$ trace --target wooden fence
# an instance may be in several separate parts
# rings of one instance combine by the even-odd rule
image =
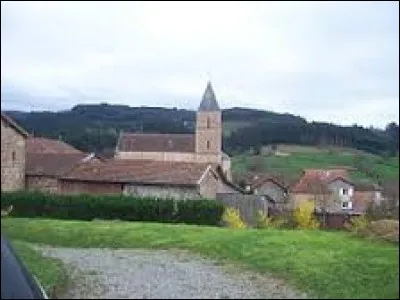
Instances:
[[[262,197],[258,195],[251,195],[220,193],[222,194],[217,194],[217,201],[221,203],[227,207],[232,207],[238,210],[242,218],[248,225],[253,226],[256,224],[257,212],[260,211],[265,212],[263,213],[268,214],[268,204],[266,200]]]

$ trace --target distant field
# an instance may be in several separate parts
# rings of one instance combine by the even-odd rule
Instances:
[[[187,249],[217,259],[234,263],[244,267],[276,276],[315,297],[309,298],[354,299],[399,299],[398,245],[357,238],[345,232],[330,232],[318,230],[284,230],[270,229],[264,230],[248,229],[244,230],[202,226],[178,225],[135,222],[99,221],[86,222],[82,221],[68,221],[37,219],[24,219],[8,218],[1,221],[1,230],[11,239],[63,247],[77,247],[175,249]]]
[[[325,148],[311,147],[279,145],[277,151],[291,154],[288,156],[279,156],[271,155],[259,156],[264,164],[264,171],[270,173],[283,175],[290,179],[299,176],[302,170],[308,168],[324,168],[342,166],[353,167],[357,169],[360,163],[370,168],[383,179],[395,180],[399,178],[399,157],[385,158],[360,151],[352,149],[342,148]],[[254,155],[245,154],[232,157],[232,171],[234,175],[239,175],[249,170],[254,162],[258,157]],[[373,179],[367,174],[361,170],[351,171],[352,178],[358,180],[372,181]]]

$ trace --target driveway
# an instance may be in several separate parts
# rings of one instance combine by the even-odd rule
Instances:
[[[220,299],[256,298],[260,299],[271,298],[281,299],[286,298],[308,298],[305,294],[298,292],[285,284],[280,280],[246,271],[240,271],[232,266],[223,266],[218,263],[184,251],[172,250],[139,250],[85,249],[37,247],[44,255],[61,259],[65,264],[71,279],[70,286],[65,298],[78,298],[155,299],[193,299],[197,298]]]

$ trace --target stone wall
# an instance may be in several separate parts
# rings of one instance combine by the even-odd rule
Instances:
[[[125,184],[123,191],[124,195],[133,195],[141,197],[155,197],[165,199],[188,200],[196,200],[202,198],[198,192],[197,187],[173,186],[146,185],[130,184]]]
[[[165,161],[178,162],[201,163],[215,163],[220,164],[221,160],[221,154],[199,154],[195,153],[175,152],[129,152],[117,151],[115,155],[115,159],[129,159],[146,160]]]
[[[118,183],[112,183],[92,182],[74,181],[70,180],[66,180],[60,179],[59,182],[59,192],[63,194],[122,194],[122,184]]]
[[[25,189],[25,171],[26,149],[26,138],[18,132],[12,127],[10,127],[2,118],[1,123],[1,191],[15,191]]]
[[[204,175],[204,176],[201,181],[199,187],[199,191],[201,196],[205,198],[211,199],[215,199],[220,187],[219,187],[221,179],[218,178],[213,172],[209,171]]]
[[[281,187],[273,182],[269,180],[259,187],[255,189],[254,193],[258,195],[267,195],[271,198],[276,202],[284,202],[286,198],[285,194],[285,190]]]
[[[53,177],[41,176],[27,176],[26,179],[26,186],[27,190],[32,191],[39,191],[47,193],[57,193],[59,192],[58,179]]]

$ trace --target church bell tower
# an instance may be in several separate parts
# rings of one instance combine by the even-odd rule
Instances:
[[[210,82],[208,82],[206,89],[203,95],[202,100],[199,107],[197,112],[196,125],[196,153],[203,154],[220,154],[222,150],[222,126],[221,111],[217,102],[212,86]]]

